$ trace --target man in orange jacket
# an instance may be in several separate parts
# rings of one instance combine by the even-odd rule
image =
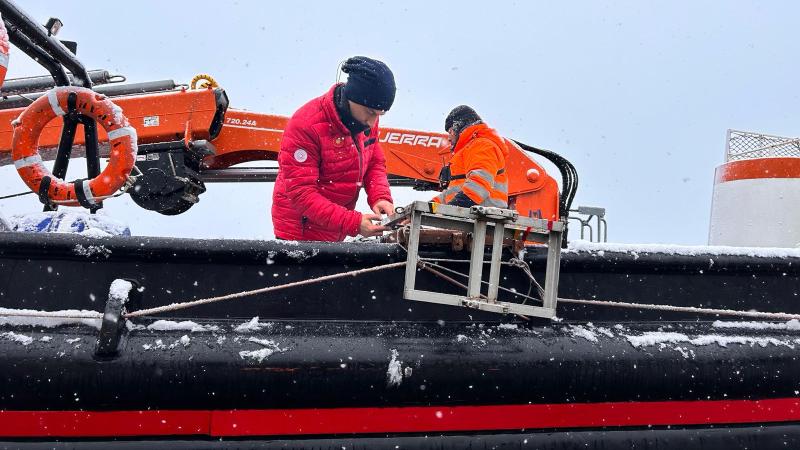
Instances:
[[[439,203],[463,207],[478,205],[508,208],[508,178],[505,172],[505,166],[508,150],[503,140],[494,129],[488,127],[474,109],[464,104],[453,109],[448,115],[445,121],[445,129],[448,133],[451,144],[452,157],[449,164],[440,173],[440,186],[444,191],[432,200]]]

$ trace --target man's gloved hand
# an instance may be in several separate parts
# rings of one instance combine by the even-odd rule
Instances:
[[[465,194],[462,192],[458,192],[451,201],[446,204],[450,205],[468,208],[477,204]]]
[[[440,186],[438,182],[436,183],[428,181],[420,180],[415,180],[413,186],[412,185],[413,190],[418,191],[441,191]]]

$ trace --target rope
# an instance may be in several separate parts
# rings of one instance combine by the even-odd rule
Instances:
[[[209,74],[199,74],[192,78],[190,85],[190,89],[197,89],[218,88],[219,86],[218,82]],[[203,83],[197,83],[201,81]]]
[[[432,264],[424,262],[419,262],[418,265],[422,268],[440,277],[449,282],[466,290],[468,289],[468,286],[463,284],[444,274],[430,267]],[[530,318],[526,316],[518,314],[514,314],[519,318],[526,321],[530,321]],[[480,298],[488,300],[488,297],[481,293],[479,293]],[[435,265],[440,268],[447,269],[446,267]],[[460,275],[464,275],[457,272],[456,273]],[[505,288],[499,287],[501,289],[505,290]]]
[[[126,318],[138,317],[155,314],[180,310],[196,306],[265,293],[300,286],[352,276],[398,267],[407,265],[405,261],[401,262],[391,263],[370,268],[362,269],[330,275],[293,282],[281,285],[240,292],[226,295],[173,304],[125,313]]]
[[[124,189],[117,193],[104,196],[98,196],[94,199],[100,201],[113,198],[123,195],[127,192],[128,188],[123,186]],[[0,200],[31,194],[35,193],[31,191],[19,193],[0,197]],[[62,204],[73,203],[75,200],[50,200],[54,204]]]
[[[424,262],[420,262],[419,267],[449,282],[454,285],[466,290],[468,286],[446,275],[431,267],[431,265]],[[486,299],[486,296],[481,293],[479,297]]]
[[[129,175],[125,183],[119,190],[119,192],[104,196],[100,196],[94,198],[100,201],[110,198],[114,198],[125,194],[133,185],[138,177],[142,175],[142,172],[134,164],[134,169],[140,174],[136,176]],[[32,191],[28,191],[4,196],[0,196],[0,200],[2,200],[31,194],[35,193]],[[65,200],[63,201],[52,201],[52,203],[57,204],[71,203],[74,200]]]
[[[528,264],[524,260],[517,258],[511,258],[508,263],[510,266],[520,268],[526,275],[529,279],[529,285],[528,296],[530,296],[531,287],[535,286],[540,299],[544,298],[544,294],[545,290],[538,282],[533,275]]]
[[[466,264],[472,261],[468,259],[460,259],[438,258],[425,258],[419,257],[420,260],[431,262],[438,262],[461,263]],[[510,258],[509,261],[501,261],[501,265],[511,266],[516,267],[526,267],[529,265],[521,260],[517,258]],[[485,259],[483,262],[484,265],[491,264],[491,261]]]
[[[8,195],[0,197],[0,200],[17,197],[25,195],[33,194],[35,192],[31,191],[25,191],[27,192],[23,192],[15,194]]]
[[[686,312],[702,314],[706,314],[776,320],[800,320],[800,314],[781,313],[729,310],[708,308],[686,307],[652,304],[640,304],[625,302],[559,298],[558,302],[600,306],[668,311],[673,312]],[[101,319],[103,315],[99,312],[87,312],[83,314],[60,314],[43,311],[36,311],[24,312],[0,312],[0,317],[20,317],[43,318],[72,319]],[[445,275],[430,267],[424,266],[422,268],[450,282],[455,285],[467,289],[465,285]],[[142,310],[132,313],[128,313],[125,317],[134,317],[149,314],[151,310]],[[186,304],[174,304],[169,306],[184,305]],[[151,308],[154,310],[159,308]]]
[[[800,320],[800,314],[747,311],[692,307],[688,307],[654,304],[634,303],[614,301],[590,300],[580,299],[558,298],[558,302],[602,306],[625,308],[654,310],[676,312],[686,312],[700,314],[709,314],[725,316],[745,317],[778,320],[790,320],[795,319]]]
[[[674,312],[684,312],[698,314],[704,314],[733,317],[743,317],[776,320],[800,320],[800,314],[732,310],[709,308],[692,307],[612,301],[558,298],[558,302],[599,306],[635,309],[639,309]],[[464,260],[430,259],[419,258],[421,267],[453,284],[466,289],[465,285],[427,266],[432,266],[469,279],[469,276],[453,269],[430,262],[431,261],[454,262],[464,262]],[[533,276],[527,263],[516,258],[512,258],[507,264],[520,268],[537,288],[541,296],[543,296],[543,288]],[[499,289],[524,298],[541,302],[541,300],[504,288],[500,285]],[[483,280],[481,284],[489,284]],[[486,298],[482,293],[481,298]]]
[[[427,262],[427,260],[421,260],[420,264],[429,265],[460,276],[468,279],[469,275],[462,273],[444,266]],[[506,288],[502,286],[498,286],[498,289],[516,296],[524,298],[526,300],[533,300],[537,302],[541,303],[541,299],[538,299],[525,294]],[[490,284],[486,281],[481,281],[482,286]]]

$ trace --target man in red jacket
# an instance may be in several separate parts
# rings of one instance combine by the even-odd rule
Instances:
[[[279,170],[273,193],[272,218],[276,238],[293,240],[341,241],[347,236],[379,236],[386,228],[373,222],[380,219],[380,215],[393,213],[394,208],[386,173],[385,159],[378,142],[378,118],[389,110],[394,100],[396,89],[393,74],[383,62],[361,56],[349,58],[341,68],[348,76],[347,84],[336,84],[325,94],[306,103],[291,117],[284,131],[278,158]],[[361,213],[354,210],[362,186],[373,213]]]

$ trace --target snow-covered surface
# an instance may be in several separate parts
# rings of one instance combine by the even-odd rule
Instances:
[[[250,359],[260,363],[275,353],[283,352],[288,350],[280,347],[274,340],[261,339],[250,337],[247,342],[255,343],[263,346],[263,348],[256,350],[252,350],[240,351],[239,354],[242,359]]]
[[[722,321],[718,320],[712,323],[715,328],[732,328],[758,330],[785,330],[800,331],[800,321],[793,319],[783,323],[760,322],[752,321]]]
[[[274,251],[267,252],[267,265],[274,264],[274,260],[279,253],[283,254],[297,262],[302,262],[317,255],[319,253],[319,249],[314,248],[309,250],[303,250],[297,249],[291,250],[283,249],[278,252]],[[299,245],[298,241],[281,241],[281,244],[286,245]]]
[[[179,340],[180,341],[182,345],[187,346],[189,345],[191,340],[190,339],[187,335],[183,335]]]
[[[263,328],[270,328],[275,324],[271,322],[260,323],[258,315],[249,321],[239,325],[234,328],[234,331],[238,333],[247,333],[259,331]]]
[[[87,325],[99,330],[101,323],[101,313],[95,311],[83,310],[71,310],[45,311],[26,309],[18,309],[0,308],[0,325],[25,326],[36,326],[50,328],[65,325],[74,325],[78,324]],[[65,316],[82,317],[80,318],[64,318],[59,316]],[[16,314],[21,314],[26,316],[16,316]]]
[[[594,343],[598,342],[598,338],[594,332],[582,326],[578,325],[579,326],[571,326],[570,330],[573,336],[582,338]]]
[[[219,327],[214,325],[202,325],[192,321],[180,321],[158,320],[147,326],[147,329],[153,331],[179,331],[202,332],[214,332],[219,330]]]
[[[88,257],[95,255],[99,255],[103,256],[107,258],[112,254],[112,251],[106,247],[102,245],[90,245],[76,244],[73,248],[73,252],[78,255]]]
[[[574,240],[569,242],[568,249],[564,252],[586,252],[595,253],[601,256],[606,252],[627,253],[636,256],[645,253],[655,253],[692,256],[703,255],[723,255],[765,257],[800,258],[800,248],[771,248],[749,247],[709,246],[693,246],[658,244],[629,244],[607,243],[595,243],[583,240]]]
[[[164,344],[162,339],[158,339],[153,343],[155,344],[144,344],[141,346],[145,349],[143,350],[160,349],[165,349],[166,347]]]
[[[128,299],[128,295],[133,286],[132,282],[122,279],[115,279],[111,284],[109,292],[109,295],[114,298],[121,300],[123,304],[127,303]]]
[[[691,337],[682,333],[672,332],[657,331],[653,332],[646,332],[639,336],[624,335],[631,345],[638,348],[653,346],[658,346],[662,348],[669,344],[687,343],[695,346],[718,345],[722,347],[727,347],[728,345],[735,344],[766,347],[771,345],[778,346],[786,346],[794,349],[794,345],[800,343],[800,339],[788,340],[783,340],[770,337],[744,336],[730,336],[710,334]]]
[[[91,237],[105,237],[117,235],[131,236],[130,228],[122,222],[107,216],[100,212],[96,214],[91,214],[82,209],[65,207],[58,211],[40,212],[12,215],[9,219],[14,231],[33,232],[75,233]]]
[[[143,349],[147,351],[152,350],[170,350],[183,347],[184,348],[191,346],[191,339],[188,335],[184,335],[177,339],[167,346],[162,339],[156,339],[153,344],[142,344]]]
[[[34,339],[31,337],[21,334],[8,331],[10,332],[6,332],[0,333],[0,336],[5,339],[13,341],[26,346],[32,343]]]
[[[613,338],[615,336],[611,329],[603,327],[596,327],[595,331],[608,337],[612,337]]]
[[[402,361],[398,360],[399,352],[395,349],[391,349],[390,355],[390,359],[387,371],[387,386],[399,386],[402,382],[403,375],[402,368]]]

